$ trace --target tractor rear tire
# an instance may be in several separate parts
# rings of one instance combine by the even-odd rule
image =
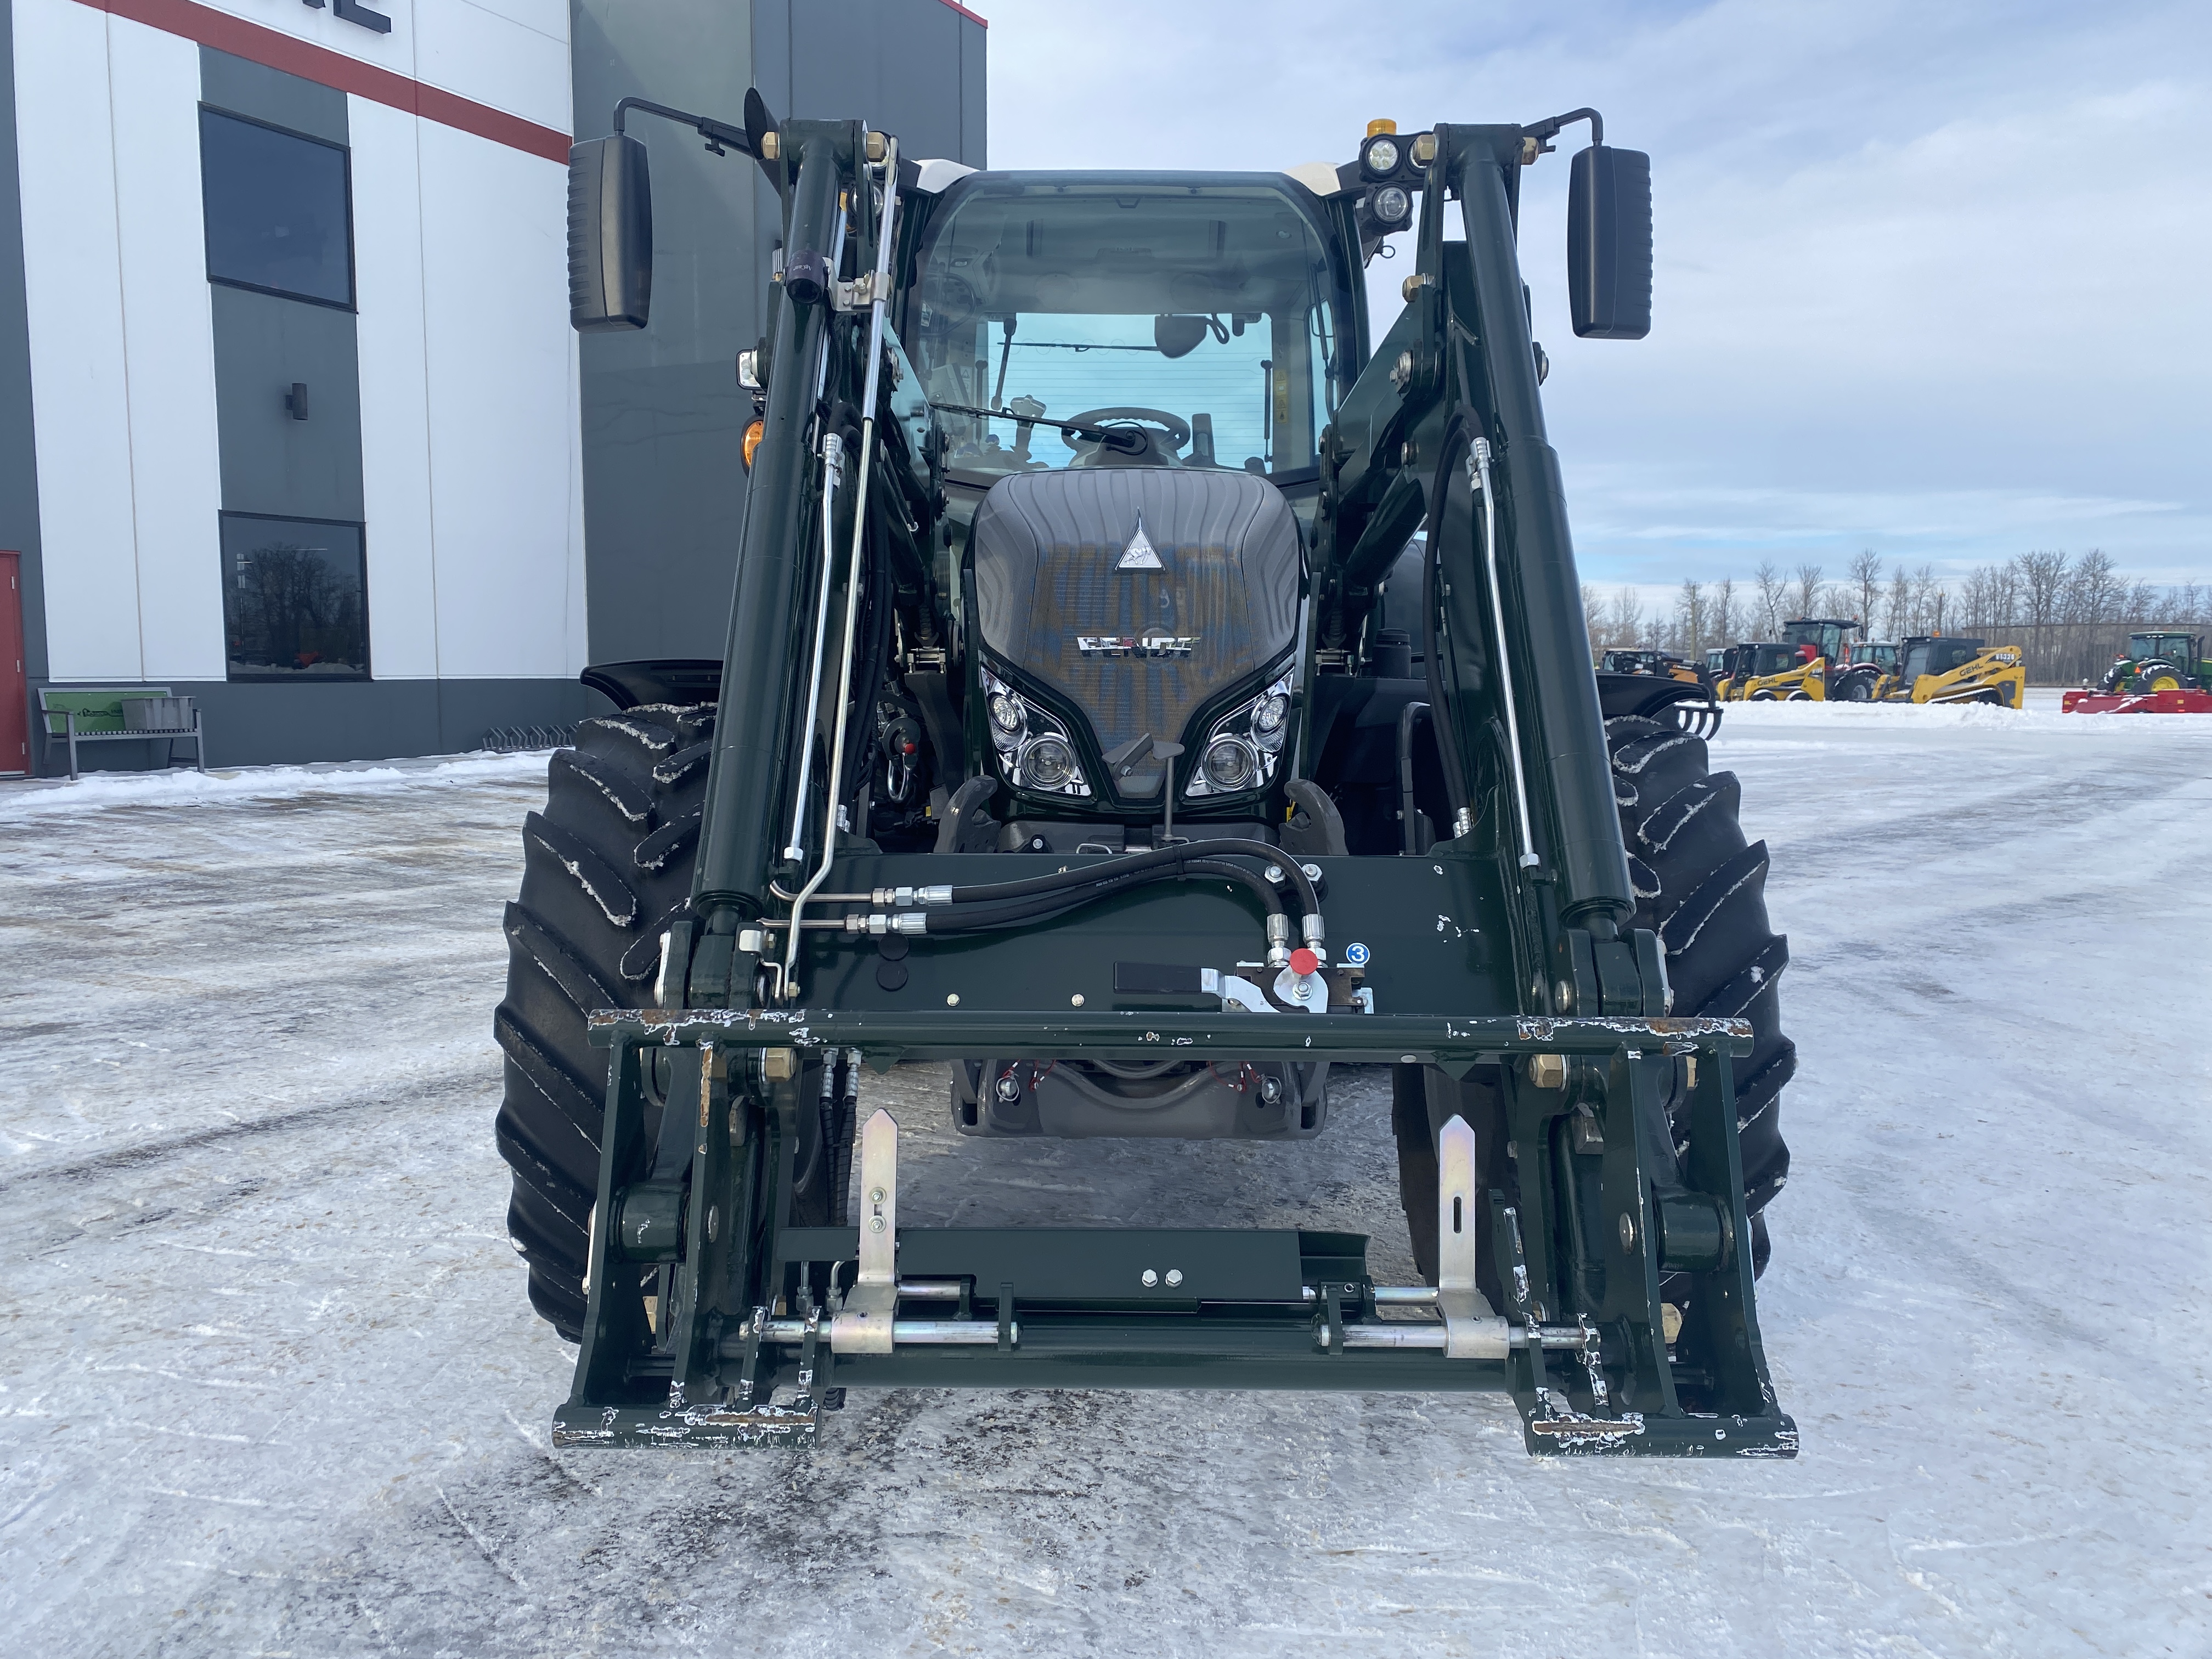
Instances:
[[[664,933],[689,906],[715,708],[653,704],[582,722],[574,747],[556,751],[550,763],[547,805],[525,818],[521,892],[504,915],[510,960],[506,994],[495,1016],[495,1036],[504,1054],[504,1096],[495,1128],[499,1151],[514,1172],[508,1231],[527,1265],[530,1302],[568,1340],[577,1340],[587,1310],[583,1286],[605,1106],[608,1054],[588,1042],[586,1018],[592,1008],[653,1006]],[[800,1146],[800,1168],[813,1175],[799,1194],[799,1208],[825,1209],[828,1164],[810,1143]],[[658,1107],[648,1107],[646,1132],[658,1133]],[[813,1113],[800,1113],[802,1133],[812,1128]]]

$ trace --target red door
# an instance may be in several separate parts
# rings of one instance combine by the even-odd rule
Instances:
[[[24,659],[24,628],[21,583],[21,553],[0,550],[0,775],[27,774],[30,769],[28,698]]]

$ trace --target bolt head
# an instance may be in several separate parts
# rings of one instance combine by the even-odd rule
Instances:
[[[957,993],[947,994],[945,1000],[948,1007],[957,1006],[960,1001],[960,998]]]
[[[1637,1249],[1638,1230],[1634,1216],[1625,1212],[1620,1217],[1619,1233],[1620,1245],[1624,1253],[1633,1254]]]
[[[1540,1054],[1530,1057],[1527,1067],[1527,1073],[1533,1085],[1540,1089],[1555,1090],[1564,1086],[1565,1077],[1565,1062],[1564,1055],[1553,1054]]]
[[[1159,1277],[1157,1271],[1148,1268],[1143,1271],[1140,1277],[1140,1282],[1146,1289],[1157,1286],[1159,1282]]]
[[[1072,995],[1071,1000],[1071,1006],[1078,1008],[1084,1006],[1085,1003],[1085,996],[1082,994],[1079,993]]]
[[[869,1201],[872,1204],[880,1204],[884,1201],[887,1195],[885,1188],[880,1186],[870,1188]]]
[[[870,1218],[870,1230],[874,1232],[880,1233],[885,1230],[886,1224],[884,1218],[879,1215]]]
[[[1170,1287],[1179,1286],[1183,1281],[1183,1275],[1179,1269],[1170,1269],[1165,1275],[1165,1283]]]

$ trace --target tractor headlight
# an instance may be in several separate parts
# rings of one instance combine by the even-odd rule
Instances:
[[[1019,769],[1021,781],[1026,787],[1054,791],[1063,789],[1076,775],[1075,759],[1070,744],[1061,737],[1048,734],[1032,739],[1022,752]]]
[[[1396,171],[1400,164],[1401,153],[1395,137],[1377,136],[1368,143],[1364,151],[1364,162],[1369,172],[1377,176],[1387,175]]]
[[[1289,710],[1289,698],[1285,693],[1271,690],[1254,705],[1250,725],[1253,734],[1264,744],[1271,748],[1279,748],[1286,726]]]
[[[1213,724],[1194,772],[1184,792],[1187,799],[1238,793],[1267,787],[1276,775],[1290,727],[1292,708],[1293,674],[1287,671],[1257,696],[1233,710]]]
[[[1212,789],[1223,793],[1235,793],[1249,787],[1260,769],[1255,751],[1245,739],[1224,734],[1215,738],[1208,745],[1202,757],[1202,776]]]
[[[1398,226],[1411,217],[1411,196],[1403,187],[1389,185],[1372,192],[1370,204],[1376,221],[1385,226]]]
[[[1085,798],[1091,794],[1066,726],[1054,715],[1030,702],[986,669],[980,672],[989,734],[1004,781],[1021,789]]]

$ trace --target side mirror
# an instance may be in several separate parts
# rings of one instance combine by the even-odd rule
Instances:
[[[1650,158],[1645,153],[1593,145],[1577,153],[1571,161],[1568,229],[1569,289],[1573,332],[1584,338],[1640,339],[1650,331],[1652,276],[1652,228]]]
[[[581,333],[643,329],[647,324],[652,270],[652,222],[647,151],[641,140],[620,133],[574,145],[570,153],[568,233],[572,325]]]

